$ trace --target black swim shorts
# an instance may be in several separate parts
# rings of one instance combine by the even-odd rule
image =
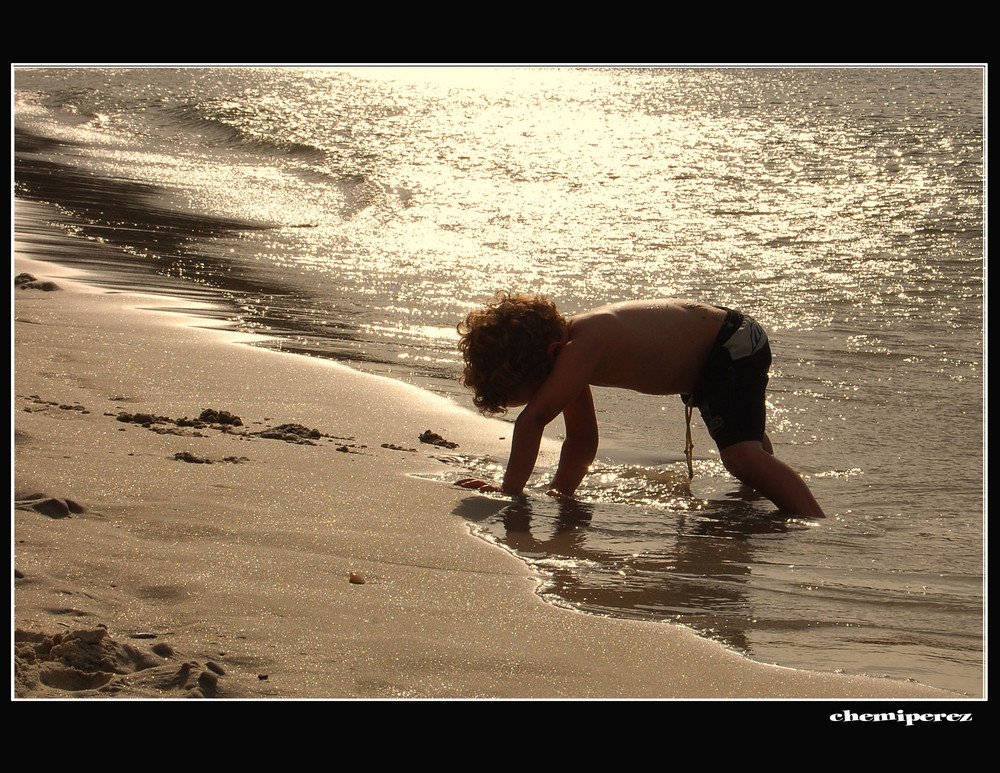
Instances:
[[[720,450],[739,442],[763,440],[765,428],[765,394],[772,357],[767,335],[761,326],[750,317],[732,309],[725,309],[727,315],[700,375],[693,395],[682,395],[686,405],[697,406],[711,436]]]

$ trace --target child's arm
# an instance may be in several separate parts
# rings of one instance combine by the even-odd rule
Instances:
[[[564,493],[571,493],[579,483],[596,453],[597,431],[589,380],[596,358],[594,347],[572,340],[561,348],[551,373],[522,411],[515,423],[510,457],[502,486],[504,493],[517,494],[522,492],[534,468],[545,426],[562,412],[567,422],[567,435],[553,487]]]
[[[539,451],[544,428],[548,422],[538,420],[531,416],[523,421],[527,407],[515,422],[510,455],[501,490],[508,494],[521,494],[533,470]]]
[[[566,433],[556,474],[551,482],[549,493],[572,495],[588,471],[596,456],[598,445],[598,429],[592,394],[589,385],[563,411]],[[541,432],[531,432],[532,425],[518,427],[516,422],[510,462],[506,472],[502,489],[480,479],[460,479],[455,485],[478,490],[482,492],[502,491],[510,494],[520,494],[530,477],[540,446]]]
[[[589,386],[563,411],[566,431],[565,439],[562,446],[559,464],[557,471],[550,485],[550,489],[563,495],[572,495],[587,473],[596,456],[599,442],[598,428],[591,390]]]

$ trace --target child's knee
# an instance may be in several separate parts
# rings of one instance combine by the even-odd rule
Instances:
[[[763,456],[771,455],[763,448],[761,443],[754,441],[746,441],[729,446],[720,450],[720,458],[727,471],[735,477],[742,480],[759,467],[763,460]]]

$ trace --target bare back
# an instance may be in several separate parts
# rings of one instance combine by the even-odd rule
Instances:
[[[725,311],[712,305],[675,299],[661,299],[611,304],[568,318],[567,341],[585,342],[599,354],[589,381],[592,385],[623,388],[645,393],[666,395],[692,392],[696,382],[726,315]]]

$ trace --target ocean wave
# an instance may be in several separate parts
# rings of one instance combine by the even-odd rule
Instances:
[[[327,151],[312,144],[285,139],[272,132],[278,117],[263,116],[260,112],[238,102],[214,101],[189,103],[168,108],[165,113],[175,125],[198,137],[200,142],[211,147],[219,147],[253,152],[269,156],[285,156],[314,163],[321,163],[327,159]],[[254,128],[251,124],[263,123],[269,130]]]

